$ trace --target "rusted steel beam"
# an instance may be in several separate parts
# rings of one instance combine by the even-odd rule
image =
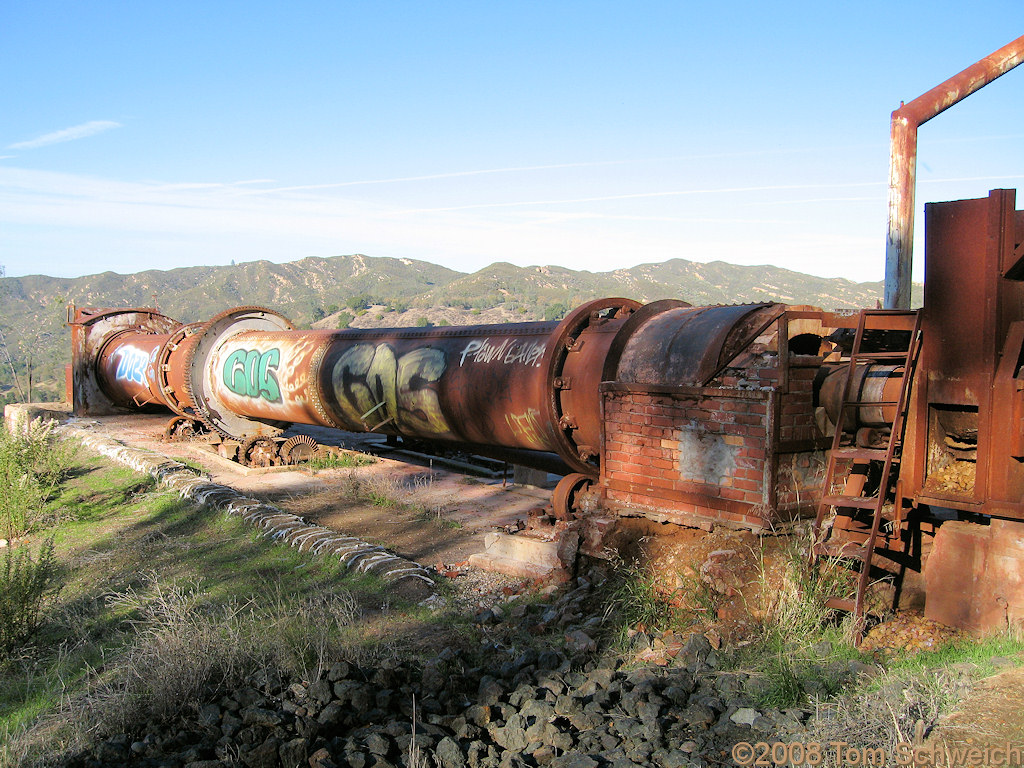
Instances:
[[[891,145],[884,302],[886,309],[910,309],[918,127],[1020,64],[1024,59],[1024,36],[1022,36],[893,112],[891,119]]]

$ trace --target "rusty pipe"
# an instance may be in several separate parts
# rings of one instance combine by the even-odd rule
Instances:
[[[163,397],[158,384],[156,373],[156,359],[160,350],[170,338],[170,334],[138,333],[130,329],[125,329],[107,336],[97,356],[96,363],[99,373],[98,380],[102,390],[115,405],[121,407],[140,407],[151,404],[169,405]]]
[[[241,307],[225,311],[204,323],[185,326],[165,318],[141,328],[125,323],[122,310],[117,323],[94,327],[99,335],[91,338],[85,326],[76,330],[75,360],[93,350],[98,387],[115,406],[130,407],[154,402],[199,420],[223,436],[235,440],[274,435],[292,422],[509,451],[529,451],[556,455],[572,471],[596,476],[602,439],[601,383],[608,379],[660,385],[702,385],[782,311],[780,305],[762,304],[694,308],[674,300],[645,305],[624,298],[597,299],[575,309],[561,321],[457,327],[296,331],[285,317],[264,307]]]
[[[849,401],[862,404],[858,406],[848,406],[843,419],[846,431],[855,432],[858,428],[871,427],[886,427],[892,425],[896,417],[896,407],[902,384],[903,366],[862,364],[854,368],[854,378],[849,391]],[[823,376],[817,385],[817,402],[823,407],[831,423],[836,425],[842,405],[846,379],[850,367],[846,362],[822,365]],[[864,403],[879,403],[876,405],[862,405]]]
[[[891,140],[884,301],[886,309],[910,309],[918,130],[921,125],[1020,64],[1024,59],[1024,36],[1022,36],[910,102],[900,106],[891,116]]]
[[[585,304],[560,322],[412,329],[364,329],[333,331],[291,331],[284,328],[240,327],[232,310],[198,330],[184,364],[195,409],[202,419],[223,435],[236,439],[271,432],[286,423],[314,424],[351,431],[367,431],[418,439],[557,453],[573,470],[594,473],[600,437],[598,381],[587,381],[588,373],[600,370],[615,333],[638,304],[627,299],[602,299]]]

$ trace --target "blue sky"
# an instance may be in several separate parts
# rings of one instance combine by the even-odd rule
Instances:
[[[895,109],[1024,33],[1024,5],[1018,0],[993,0],[977,11],[947,0],[839,3],[805,2],[452,2],[56,2],[0,3],[0,222],[0,262],[11,276],[40,273],[60,276],[355,253],[427,260],[468,272],[498,261],[600,271],[671,258],[773,265],[820,275],[875,281],[883,278],[889,115]],[[993,187],[1024,187],[1024,73],[1020,67],[921,128],[917,202],[984,196]]]

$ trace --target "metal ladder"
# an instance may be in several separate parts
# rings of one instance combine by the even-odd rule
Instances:
[[[853,634],[858,642],[862,633],[864,617],[864,602],[882,519],[882,510],[889,497],[890,482],[898,476],[909,396],[920,347],[921,329],[919,312],[892,310],[862,310],[859,316],[854,342],[847,364],[847,373],[827,467],[823,492],[813,527],[812,565],[817,567],[823,557],[859,561],[860,569],[855,598],[830,597],[824,602],[827,607],[851,613],[854,618]],[[881,407],[895,406],[895,417],[891,427],[886,447],[858,447],[855,439],[852,446],[844,445],[844,426],[849,412],[868,407]],[[865,401],[851,396],[857,365],[867,363],[903,365],[899,398],[895,401]],[[906,351],[862,352],[865,332],[873,330],[898,330],[911,331]],[[877,496],[860,496],[862,484],[852,479],[856,475],[865,477],[872,466],[880,466],[880,478]],[[833,507],[838,512],[826,539],[822,539],[823,522]],[[833,489],[838,478],[844,482],[843,492],[836,493]],[[837,478],[839,465],[846,468],[845,475]],[[899,523],[902,510],[895,510],[895,522]],[[863,512],[870,514],[870,522],[863,519]]]

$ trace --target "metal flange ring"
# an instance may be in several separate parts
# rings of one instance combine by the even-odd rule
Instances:
[[[552,493],[552,506],[555,518],[564,521],[571,520],[575,515],[579,495],[589,489],[594,484],[594,478],[581,473],[573,473],[563,477],[558,483]]]

